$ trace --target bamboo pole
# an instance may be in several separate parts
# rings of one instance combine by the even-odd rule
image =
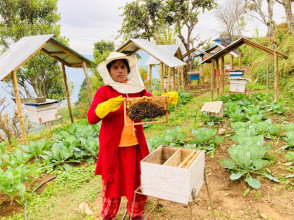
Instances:
[[[222,91],[222,95],[224,93],[225,83],[225,69],[224,60],[224,56],[221,57],[222,63],[222,68],[221,66],[222,72],[222,76],[221,81],[222,87],[221,85]]]
[[[219,70],[219,59],[217,59],[216,62],[216,81],[215,79],[216,83],[217,97],[219,98],[220,93],[219,88],[219,77],[220,79],[219,75],[220,71]]]
[[[230,54],[230,70],[234,70],[234,58],[232,54]]]
[[[20,95],[19,90],[17,79],[16,70],[13,70],[12,73],[12,78],[13,86],[15,94],[15,100],[17,108],[19,121],[20,122],[20,126],[22,138],[22,140],[26,145],[27,143],[27,134],[25,128],[25,123],[23,115],[23,111],[21,105]]]
[[[177,71],[178,85],[178,90],[181,90],[180,75],[180,72],[179,67],[175,70],[177,70],[176,73]]]
[[[173,66],[172,70],[173,74],[173,90],[176,91],[176,78],[175,73],[176,75],[175,70],[175,69]]]
[[[160,62],[160,82],[161,88],[160,86],[161,90],[161,93],[164,93],[164,85],[163,70],[163,64],[164,63]]]
[[[172,68],[168,67],[168,91],[171,91],[171,69]]]
[[[64,82],[66,93],[67,98],[67,102],[69,113],[70,119],[72,124],[73,122],[74,124],[74,121],[72,113],[71,103],[70,99],[70,95],[68,87],[66,72],[65,71],[65,67],[63,63],[62,64],[62,70]]]
[[[83,68],[85,77],[87,84],[89,94],[89,98],[91,104],[93,100],[93,95],[90,82],[89,78],[86,64],[84,60],[82,62],[82,66]]]
[[[275,77],[274,82],[274,101],[278,101],[279,99],[279,81],[278,66],[278,59],[277,54],[278,53],[274,52],[274,73]]]
[[[241,70],[242,66],[241,68],[242,64],[242,55],[240,51],[239,56],[239,70]]]
[[[185,82],[184,75],[184,69],[185,68],[181,67],[181,84],[182,82],[181,86],[183,91],[185,91],[185,86],[184,88],[185,85],[184,80]]]
[[[149,67],[149,90],[151,94],[152,92],[152,64],[150,64]]]
[[[267,53],[267,70],[266,85],[266,90],[268,94],[269,91],[269,53]]]
[[[214,60],[212,60],[211,65],[211,75],[210,79],[211,83],[211,101],[213,101],[213,91],[214,85],[213,87],[213,82],[214,76],[213,78],[214,72]]]

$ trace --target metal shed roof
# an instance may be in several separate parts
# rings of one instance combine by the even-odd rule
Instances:
[[[81,55],[53,37],[55,35],[51,34],[49,35],[40,35],[23,37],[18,41],[14,44],[9,47],[10,48],[0,55],[0,80],[7,78],[13,70],[15,70],[19,68],[34,55],[41,50],[50,56],[58,60],[66,65],[70,67],[82,68],[82,62],[84,61],[88,67],[92,64],[92,61]]]
[[[156,45],[160,48],[164,50],[170,54],[173,55],[175,55],[179,48],[179,45]],[[146,64],[151,65],[156,65],[160,64],[160,61],[153,57],[154,56],[149,56],[148,60],[147,60]]]
[[[128,41],[118,48],[117,47],[116,51],[124,53],[127,55],[131,55],[135,53],[140,49],[144,51],[158,60],[170,67],[177,67],[181,66],[186,65],[186,63],[178,59],[156,45],[144,39],[129,39]]]
[[[253,41],[246,38],[239,38],[239,39],[233,42],[229,45],[223,49],[213,55],[209,57],[201,63],[211,63],[212,60],[217,59],[224,56],[237,48],[244,44],[251,46],[264,51],[271,54],[276,53],[277,53],[277,56],[281,58],[288,58],[288,56],[284,54],[269,48],[263,45],[257,43]]]

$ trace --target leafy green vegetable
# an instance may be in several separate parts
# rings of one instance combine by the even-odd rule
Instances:
[[[23,151],[27,153],[32,157],[37,158],[46,150],[50,149],[53,143],[52,142],[52,141],[43,139],[37,142],[30,142],[29,145],[21,145],[19,146]]]

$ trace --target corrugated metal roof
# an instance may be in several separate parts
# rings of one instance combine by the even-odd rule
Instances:
[[[160,48],[164,50],[170,54],[175,55],[178,49],[179,49],[179,45],[156,45]],[[149,56],[148,60],[147,58],[146,64],[151,65],[159,65],[160,63],[161,62],[152,56]]]
[[[276,53],[278,57],[283,58],[283,59],[288,58],[288,56],[284,54],[274,50],[265,46],[255,42],[246,38],[241,38],[233,42],[229,45],[213,55],[203,61],[201,64],[206,63],[211,63],[212,60],[217,59],[226,55],[237,48],[244,44],[251,46],[264,51],[270,54],[272,54]]]
[[[76,52],[53,37],[53,33],[48,35],[40,35],[23,37],[18,41],[14,44],[9,47],[10,48],[0,55],[0,80],[2,80],[9,76],[12,71],[19,68],[34,55],[41,50],[56,59],[62,62],[66,65],[72,67],[82,67],[82,60],[84,60],[89,67],[93,62]]]
[[[118,48],[117,47],[116,51],[124,53],[128,55],[131,55],[135,53],[140,49],[144,51],[158,60],[170,67],[177,67],[181,66],[186,65],[186,63],[178,59],[156,45],[144,39],[129,39],[128,41]]]

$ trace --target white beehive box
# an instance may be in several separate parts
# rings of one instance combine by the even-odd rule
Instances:
[[[230,92],[236,92],[245,93],[246,91],[246,85],[250,79],[239,77],[229,77],[230,83]]]
[[[217,117],[223,117],[224,115],[224,105],[222,101],[217,101],[213,102],[208,102],[204,103],[204,104],[201,109],[201,112],[206,112],[208,116],[209,115]]]
[[[141,161],[141,183],[142,193],[146,195],[184,204],[187,204],[195,199],[201,188],[204,182],[205,153],[201,150],[166,146],[160,146]]]
[[[45,123],[59,119],[61,116],[57,114],[58,100],[46,99],[46,102],[34,104],[25,104],[25,109],[27,110],[28,114],[28,120],[37,123],[41,123],[39,124]]]

